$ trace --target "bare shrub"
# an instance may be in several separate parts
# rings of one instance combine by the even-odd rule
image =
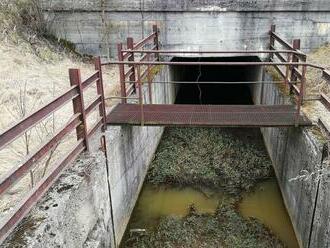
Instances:
[[[39,94],[28,88],[28,82],[26,81],[21,82],[17,81],[13,81],[13,86],[16,90],[13,92],[9,93],[2,103],[2,105],[6,110],[9,114],[13,120],[19,120],[23,119],[36,109],[41,105],[42,105]],[[20,137],[21,142],[17,143],[10,144],[9,147],[10,152],[14,154],[14,156],[19,157],[21,160],[28,156],[35,147],[46,139],[54,135],[55,129],[55,115],[50,116],[52,117],[47,118],[39,123],[32,129],[25,131],[21,138]],[[47,157],[43,162],[41,167],[37,166],[33,169],[30,170],[30,182],[32,188],[35,184],[36,180],[35,175],[35,170],[42,170],[41,177],[44,177],[59,144],[56,144],[50,151]]]
[[[34,36],[38,34],[42,34],[46,31],[45,27],[45,23],[43,18],[43,14],[39,5],[39,0],[2,0],[0,3],[0,18],[1,24],[2,34],[8,35],[14,32],[24,33],[29,32],[30,36]]]

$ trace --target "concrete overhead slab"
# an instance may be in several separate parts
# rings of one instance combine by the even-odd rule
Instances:
[[[330,41],[330,3],[326,0],[273,0],[269,1],[259,0],[232,1],[228,0],[221,1],[215,0],[186,1],[168,0],[136,0],[78,1],[60,0],[50,1],[42,0],[42,6],[49,24],[49,30],[57,36],[75,43],[78,51],[84,53],[116,58],[116,44],[120,42],[125,43],[128,36],[133,37],[136,41],[151,33],[152,24],[158,24],[160,31],[160,38],[163,48],[191,50],[223,50],[246,49],[256,50],[267,49],[269,38],[268,34],[271,24],[276,24],[278,32],[289,41],[300,37],[303,51],[308,51]]]
[[[51,1],[43,0],[41,2],[44,9],[59,10],[69,10],[100,11],[104,10],[109,11],[139,11],[142,9],[145,11],[159,11],[163,12],[180,11],[255,11],[330,11],[329,1],[325,0],[307,0],[303,1],[299,0],[238,0],[234,1],[230,0],[179,0],[181,1],[173,0],[110,0],[100,1],[82,0],[78,1],[64,0],[55,0]]]

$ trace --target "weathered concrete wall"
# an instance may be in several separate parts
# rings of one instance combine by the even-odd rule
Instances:
[[[327,0],[319,0],[315,1],[307,0],[304,1],[300,0],[238,0],[234,1],[204,0],[183,0],[179,1],[173,0],[146,0],[142,1],[134,0],[116,0],[94,1],[88,1],[52,0],[54,1],[41,0],[42,3],[45,9],[65,10],[70,9],[90,11],[100,11],[104,10],[109,11],[139,11],[142,9],[145,11],[176,11],[174,12],[183,11],[200,11],[209,10],[218,12],[221,11],[307,11],[319,11],[330,10],[330,7]]]
[[[97,151],[100,145],[98,136],[95,136],[91,143],[93,146],[92,154],[83,154],[64,172],[56,183],[29,214],[14,231],[13,233],[1,247],[11,248],[14,247],[34,248],[55,247],[65,247],[69,248],[84,247],[98,248],[99,247],[112,247],[113,239],[113,235],[111,213],[107,177],[106,165],[104,153]]]
[[[328,221],[321,220],[319,216],[328,213],[326,201],[329,190],[326,185],[320,187],[320,182],[313,179],[305,181],[299,180],[290,182],[290,179],[297,177],[303,170],[314,171],[322,164],[324,144],[318,140],[310,128],[261,128],[267,149],[272,160],[282,193],[286,207],[291,218],[299,243],[303,247],[328,247],[327,243],[328,237],[325,230],[330,231]],[[255,86],[253,90],[253,97],[256,104],[278,104],[289,103],[289,100],[283,96],[277,86],[268,84],[263,86]],[[312,235],[318,228],[315,242],[310,245]],[[265,80],[271,80],[270,76],[265,75]],[[319,213],[317,220],[315,212]],[[320,233],[318,230],[324,230]]]
[[[315,216],[313,221],[313,225],[310,242],[310,247],[330,247],[330,240],[329,236],[330,224],[330,205],[329,207],[330,201],[329,197],[330,187],[330,180],[329,175],[325,175],[327,176],[322,177],[319,183],[318,187],[317,206],[315,209]]]
[[[141,127],[121,126],[108,128],[106,135],[107,139],[108,155],[112,200],[113,204],[114,222],[117,243],[119,243],[123,236],[143,183],[150,163],[153,158],[156,149],[163,133],[163,127]],[[162,84],[153,84],[153,103],[173,103],[175,96],[175,92],[172,85]],[[155,81],[167,81],[169,76],[168,67],[162,67],[164,68],[156,77]],[[145,87],[145,102],[148,102],[147,90]]]
[[[156,23],[160,26],[161,34],[161,41],[164,47],[171,49],[205,50],[218,49],[259,49],[266,48],[269,39],[268,34],[271,24],[276,24],[281,35],[289,40],[296,38],[302,38],[302,50],[308,50],[313,49],[330,40],[330,5],[327,0],[271,0],[267,1],[261,0],[220,1],[212,0],[202,0],[198,1],[186,0],[179,1],[175,0],[153,0],[77,1],[61,0],[51,1],[41,0],[50,24],[49,29],[58,36],[74,42],[80,52],[108,56],[116,56],[116,43],[125,41],[126,37],[131,36],[135,39],[140,39],[150,33],[152,24]]]

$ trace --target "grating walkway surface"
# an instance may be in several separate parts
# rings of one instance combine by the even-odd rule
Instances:
[[[295,126],[296,111],[294,105],[175,105],[149,104],[143,105],[143,118],[141,118],[141,106],[138,104],[119,104],[107,115],[107,123],[110,125],[121,125],[125,124],[132,125],[141,125],[141,119],[143,119],[143,124],[147,126],[196,126],[229,127],[274,127]],[[299,116],[299,126],[308,126],[313,124],[304,116]]]

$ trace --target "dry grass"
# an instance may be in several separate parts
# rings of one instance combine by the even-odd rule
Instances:
[[[328,83],[324,80],[322,80],[322,73],[320,70],[312,69],[308,69],[307,74],[307,84],[306,91],[308,95],[308,96],[312,96],[319,95],[320,91],[330,96],[330,88],[329,83]],[[316,50],[308,54],[308,62],[322,65],[326,67],[328,69],[330,69],[330,44],[325,44]]]
[[[82,73],[82,79],[85,79],[95,72],[93,63],[85,63],[81,60],[65,52],[53,51],[51,47],[45,45],[38,47],[40,53],[36,53],[28,43],[23,42],[22,46],[8,42],[0,44],[0,55],[2,59],[0,61],[0,85],[1,89],[0,94],[0,133],[20,119],[36,110],[55,97],[59,95],[70,87],[68,72],[68,68],[80,68]],[[32,151],[57,130],[67,122],[72,114],[72,105],[70,101],[68,104],[27,133],[28,138],[28,152],[27,149],[27,143],[24,137],[17,140],[5,149],[0,151],[0,178],[19,164],[28,153]],[[11,210],[16,202],[32,187],[32,181],[30,175],[27,175],[0,200],[0,209],[7,210]],[[57,147],[56,151],[52,156],[50,165],[45,171],[45,165],[49,155],[33,169],[34,184],[42,178],[46,171],[46,174],[57,159],[65,154],[72,146],[75,139],[75,135],[71,135],[68,139],[63,142]],[[113,67],[104,68],[104,79],[106,96],[114,95],[118,95],[117,76],[117,70]],[[85,96],[86,105],[96,97],[96,88],[93,87],[87,90]],[[96,119],[92,115],[89,123],[90,127]],[[23,102],[19,94],[24,96]],[[46,54],[46,58],[39,55]],[[22,103],[24,111],[22,112]]]
[[[35,110],[46,103],[53,98],[58,96],[70,87],[68,72],[68,68],[81,68],[82,79],[85,79],[95,72],[93,64],[89,63],[84,63],[77,59],[71,58],[64,53],[61,54],[51,51],[48,47],[40,48],[46,50],[52,58],[50,62],[39,57],[34,52],[24,48],[7,43],[8,44],[0,44],[0,55],[2,59],[0,61],[0,86],[2,90],[0,92],[0,106],[2,106],[0,113],[0,132],[17,120],[17,118],[11,115],[12,101],[18,93],[19,88],[26,85],[29,105],[27,114]],[[118,94],[117,71],[114,67],[104,68],[104,78],[106,96]]]
[[[305,98],[308,99],[318,98],[321,92],[329,96],[330,96],[330,87],[329,83],[322,79],[322,71],[310,68],[308,68],[307,73],[306,93]],[[317,123],[318,119],[322,117],[326,121],[330,124],[330,114],[328,110],[324,106],[321,102],[317,101],[308,101],[304,103],[303,110],[306,115],[315,123]],[[310,63],[318,64],[330,69],[330,44],[326,44],[308,54],[307,58]],[[318,136],[315,137],[319,138]]]
[[[321,117],[330,123],[330,114],[328,110],[317,100],[320,96],[320,92],[330,96],[330,87],[329,83],[322,79],[322,72],[323,71],[311,68],[308,68],[306,76],[307,78],[305,93],[305,99],[311,99],[304,102],[303,111],[306,115],[312,122],[317,123],[319,118]],[[309,53],[307,57],[309,63],[312,63],[324,66],[325,68],[330,69],[330,44],[325,44],[319,48]],[[272,76],[275,81],[283,80],[277,71],[272,67],[267,67],[267,72]],[[279,86],[279,90],[285,95],[288,95],[288,89],[283,86]],[[316,137],[319,138],[320,134]]]

